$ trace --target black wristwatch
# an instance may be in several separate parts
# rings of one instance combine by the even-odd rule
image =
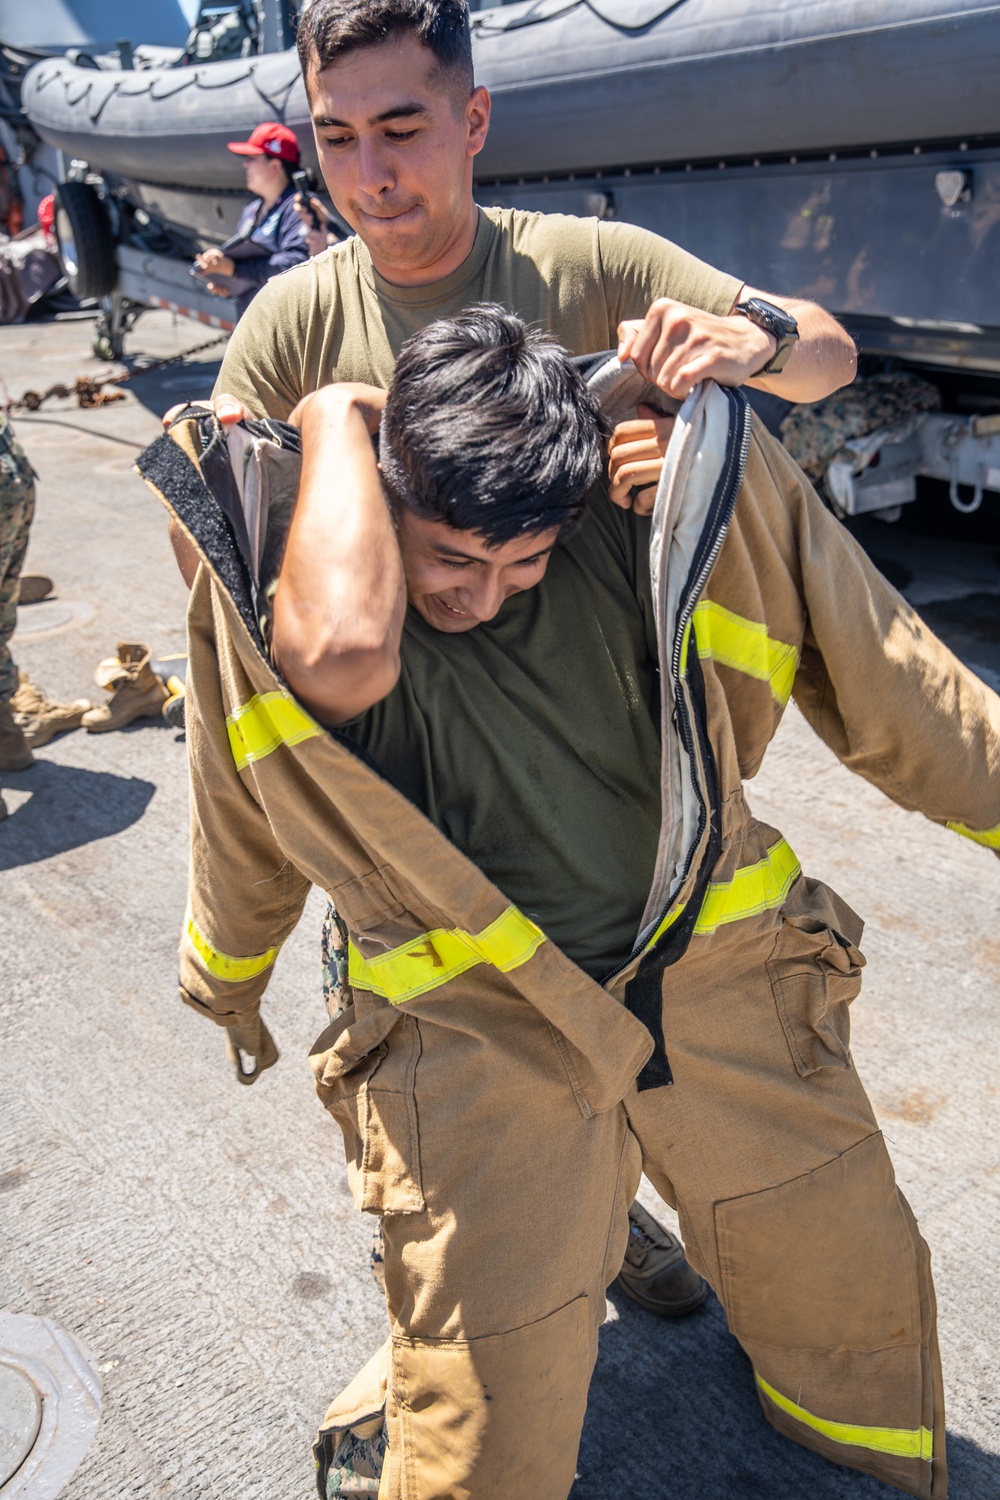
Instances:
[[[794,317],[779,307],[761,298],[754,297],[736,305],[733,312],[744,316],[775,338],[777,346],[774,354],[764,366],[753,374],[752,378],[780,373],[784,368],[799,337],[798,325]]]

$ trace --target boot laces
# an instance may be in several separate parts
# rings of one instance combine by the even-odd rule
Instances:
[[[642,1248],[647,1249],[652,1247],[654,1243],[653,1239],[643,1227],[634,1220],[630,1220],[630,1239]]]
[[[641,1265],[645,1260],[647,1254],[650,1250],[655,1248],[655,1242],[650,1234],[643,1226],[630,1216],[629,1225],[628,1258],[637,1265]]]

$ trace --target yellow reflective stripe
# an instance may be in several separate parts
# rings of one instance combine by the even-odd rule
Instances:
[[[782,904],[800,870],[799,862],[787,842],[781,838],[758,863],[738,870],[731,881],[709,884],[694,930],[695,936],[710,935],[720,926],[752,916]],[[682,904],[668,913],[646,944],[646,951],[652,948],[680,917],[685,908]]]
[[[794,881],[800,872],[800,865],[794,853],[783,838],[768,850],[767,855],[755,864],[738,869],[730,882],[710,883],[693,932],[696,936],[713,934],[719,926],[744,919],[782,905]]]
[[[349,977],[351,985],[377,994],[395,1004],[399,1004],[445,984],[479,963],[487,963],[507,973],[528,961],[546,937],[538,927],[512,906],[479,934],[473,935],[461,929],[437,929],[417,937],[386,953],[367,960],[351,941],[349,945]]]
[[[755,1372],[756,1383],[774,1405],[801,1423],[835,1442],[901,1457],[931,1461],[933,1454],[933,1433],[923,1426],[915,1430],[855,1425],[830,1421],[816,1416],[778,1392]]]
[[[265,953],[243,958],[235,957],[213,947],[189,914],[186,921],[185,933],[190,943],[205,967],[214,977],[227,982],[235,983],[254,978],[268,969],[274,962],[279,951],[280,945],[268,949]]]
[[[959,822],[949,822],[946,827],[962,836],[988,848],[1000,850],[1000,826],[984,831],[976,831]]]
[[[783,707],[788,703],[800,657],[795,647],[770,637],[764,624],[748,620],[712,601],[704,600],[695,607],[693,619],[699,657],[713,660],[767,683],[776,702]]]
[[[226,722],[231,749],[237,770],[242,770],[249,764],[263,759],[281,745],[292,746],[325,731],[287,693],[273,691],[262,695],[256,695],[229,715]]]

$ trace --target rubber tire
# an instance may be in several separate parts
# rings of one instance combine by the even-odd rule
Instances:
[[[64,182],[56,190],[56,232],[61,260],[70,291],[80,300],[100,298],[113,290],[118,277],[114,242],[107,213],[95,189],[86,183]]]

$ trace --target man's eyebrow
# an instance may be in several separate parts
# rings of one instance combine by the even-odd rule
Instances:
[[[478,555],[469,554],[459,549],[450,547],[446,544],[434,542],[432,546],[434,551],[442,555],[473,562],[479,562],[487,560]],[[521,562],[530,561],[552,552],[557,543],[553,542],[547,546],[540,548],[536,551],[517,561]]]
[[[428,106],[415,102],[410,102],[394,106],[376,116],[370,118],[367,122],[369,126],[375,126],[396,119],[404,119],[429,115],[431,112]],[[314,117],[313,123],[317,129],[333,128],[348,129],[354,128],[349,122],[326,116]]]

